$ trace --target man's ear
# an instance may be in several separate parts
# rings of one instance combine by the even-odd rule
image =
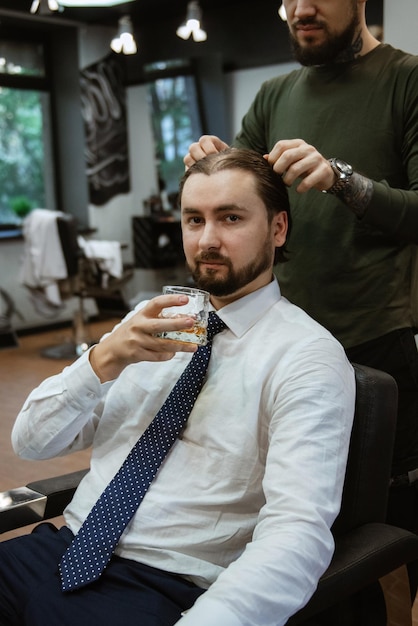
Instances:
[[[288,229],[288,216],[285,211],[281,211],[273,217],[274,233],[274,239],[276,247],[282,247],[286,241],[286,237]]]

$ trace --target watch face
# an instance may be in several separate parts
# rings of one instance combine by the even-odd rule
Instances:
[[[338,158],[336,158],[334,162],[335,165],[342,175],[346,176],[350,176],[351,175],[353,171],[352,166],[347,163],[344,161]]]

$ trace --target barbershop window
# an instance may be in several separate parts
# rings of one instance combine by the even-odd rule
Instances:
[[[148,93],[154,140],[156,165],[158,172],[160,191],[168,194],[175,193],[178,189],[179,180],[184,172],[183,156],[187,153],[189,145],[194,139],[202,134],[202,125],[196,77],[191,66],[179,61],[172,61],[168,63],[154,64],[147,69],[155,79],[148,83]]]
[[[47,187],[52,185],[53,177],[50,172],[52,160],[50,156],[51,152],[49,99],[42,44],[37,42],[28,42],[4,40],[0,42],[0,229],[4,231],[9,228],[18,227],[24,217],[31,208],[47,206],[47,199],[53,192]]]

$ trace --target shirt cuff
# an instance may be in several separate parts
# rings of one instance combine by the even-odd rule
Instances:
[[[183,617],[177,622],[175,626],[206,626],[217,626],[220,624],[223,626],[244,626],[238,617],[220,602],[205,597],[204,593],[192,608],[185,612]]]
[[[101,383],[99,378],[93,369],[89,358],[89,354],[93,346],[92,346],[73,362],[70,368],[65,369],[63,373],[66,381],[68,376],[71,377],[72,383],[77,385],[77,395],[81,397],[85,394],[86,388],[90,392],[94,392],[98,398],[103,397],[104,395],[113,384],[114,380]]]

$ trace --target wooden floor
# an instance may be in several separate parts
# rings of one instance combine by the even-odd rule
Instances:
[[[71,360],[52,359],[41,356],[41,351],[47,347],[71,341],[71,328],[66,328],[19,337],[19,348],[0,349],[0,491],[23,485],[31,481],[81,469],[87,467],[89,462],[89,451],[80,452],[64,457],[47,461],[24,461],[15,456],[10,443],[10,434],[16,416],[29,392],[45,378],[61,371]],[[113,327],[119,319],[107,319],[107,320],[91,323],[89,327],[91,337],[98,338]],[[30,531],[32,527],[3,534],[2,540]],[[412,626],[418,626],[418,601],[415,601]],[[390,626],[397,626],[396,618]],[[58,523],[62,520],[54,520]]]
[[[0,492],[35,480],[50,477],[88,467],[90,455],[89,451],[78,452],[68,456],[46,461],[27,461],[19,459],[13,452],[10,441],[11,430],[16,416],[30,391],[47,377],[59,372],[73,360],[69,359],[54,359],[42,357],[41,352],[44,348],[72,342],[72,328],[65,328],[46,332],[26,335],[19,338],[19,348],[0,349]],[[89,324],[90,336],[96,339],[112,328],[118,319],[107,319],[107,320]],[[22,530],[1,535],[3,540],[22,533]],[[27,527],[24,532],[29,532],[32,527]]]

